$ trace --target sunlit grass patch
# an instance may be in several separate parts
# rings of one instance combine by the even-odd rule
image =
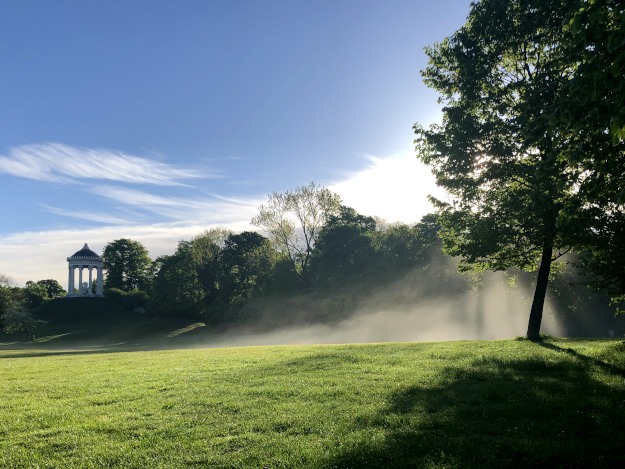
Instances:
[[[185,467],[189,465],[216,467],[509,467],[537,465],[615,467],[624,462],[622,436],[625,425],[625,347],[618,341],[550,341],[540,344],[523,341],[459,342],[444,343],[254,347],[114,353],[85,353],[13,358],[4,351],[0,364],[0,467]]]
[[[166,335],[166,337],[177,337],[181,335],[185,334],[199,328],[205,327],[206,325],[205,323],[199,322],[195,322],[186,326],[171,332]]]

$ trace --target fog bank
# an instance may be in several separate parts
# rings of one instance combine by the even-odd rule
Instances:
[[[316,344],[443,341],[458,340],[487,340],[525,336],[529,316],[531,293],[521,286],[510,288],[503,274],[490,274],[480,289],[453,296],[431,297],[421,287],[400,282],[367,298],[350,317],[336,323],[286,327],[268,332],[256,332],[251,328],[230,332],[215,340],[211,345],[220,346]],[[561,329],[550,306],[546,303],[541,332],[561,336]],[[293,309],[293,304],[284,307]]]

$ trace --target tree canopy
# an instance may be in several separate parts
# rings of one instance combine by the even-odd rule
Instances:
[[[578,185],[577,198],[565,208],[564,216],[576,220],[581,227],[574,234],[576,244],[583,249],[581,263],[590,275],[590,282],[610,295],[616,302],[625,300],[625,221],[625,80],[625,3],[618,0],[596,0],[582,3],[567,26],[567,45],[575,56],[579,57],[579,64],[567,86],[567,92],[559,103],[562,110],[560,117],[564,137],[568,140],[568,157],[582,175]]]
[[[573,234],[585,229],[589,232],[604,226],[579,209],[602,204],[611,196],[602,190],[585,192],[590,160],[598,179],[609,174],[601,168],[614,166],[614,151],[603,154],[589,146],[582,159],[575,159],[572,141],[581,140],[587,126],[602,135],[603,129],[596,128],[590,116],[580,128],[571,125],[570,116],[577,112],[593,114],[593,105],[576,96],[576,80],[589,80],[582,70],[594,59],[593,45],[572,33],[586,2],[575,0],[514,0],[507,2],[483,0],[473,3],[466,24],[445,40],[426,49],[430,64],[422,73],[426,84],[439,92],[443,110],[443,123],[426,129],[415,125],[419,158],[431,167],[439,185],[447,190],[448,200],[434,200],[440,212],[441,234],[446,252],[462,258],[465,268],[502,270],[512,267],[539,270],[527,333],[528,338],[538,338],[551,264],[560,254],[581,243]],[[601,31],[607,25],[600,19],[588,26]],[[612,199],[612,210],[622,213],[622,208]],[[617,53],[621,58],[624,50],[621,46]],[[573,100],[577,105],[562,106]],[[595,99],[602,101],[601,91]],[[580,48],[589,52],[580,55]]]
[[[102,258],[106,272],[105,287],[106,290],[116,288],[126,292],[130,292],[135,289],[144,290],[147,288],[149,280],[149,273],[152,262],[146,249],[139,241],[123,238],[112,241],[105,246]]]
[[[272,193],[269,197],[268,203],[260,206],[258,215],[251,220],[252,225],[260,227],[266,231],[271,241],[283,252],[287,255],[302,278],[306,279],[310,259],[319,231],[326,222],[329,216],[337,213],[340,205],[340,197],[328,189],[321,187],[312,182],[306,186],[299,187],[292,191],[287,191],[283,193]]]

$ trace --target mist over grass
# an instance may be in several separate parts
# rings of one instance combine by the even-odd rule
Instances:
[[[506,339],[525,335],[533,291],[532,285],[518,278],[516,282],[510,282],[510,273],[492,272],[469,276],[459,274],[455,263],[449,257],[439,262],[430,262],[425,267],[407,272],[399,278],[379,284],[353,282],[306,294],[278,295],[256,298],[232,314],[234,319],[224,325],[213,322],[211,318],[157,317],[136,314],[109,298],[81,298],[52,300],[36,312],[49,323],[37,331],[34,347],[112,349],[117,350],[219,347],[251,345],[332,344],[396,342],[419,342]],[[617,318],[591,302],[581,303],[581,308],[564,310],[561,302],[550,301],[548,296],[541,332],[555,337],[574,336],[608,337],[610,329],[616,338],[625,334],[625,317]],[[582,334],[578,334],[569,326],[575,321],[583,323]],[[30,334],[14,339],[25,342],[30,340]]]
[[[445,289],[450,280],[442,275],[443,269],[429,269],[427,276],[420,275],[421,281],[416,281],[413,275],[377,289],[355,291],[351,290],[326,296],[302,296],[264,303],[253,313],[263,318],[252,325],[234,328],[214,339],[214,343],[221,345],[334,344],[386,342],[424,342],[458,340],[485,340],[517,337],[525,335],[531,300],[531,289],[521,285],[511,286],[504,273],[490,273],[482,276],[481,284],[461,290]],[[563,334],[553,307],[548,306],[543,321],[543,332],[556,337]],[[344,306],[350,304],[353,308],[349,313],[332,317],[328,312]]]

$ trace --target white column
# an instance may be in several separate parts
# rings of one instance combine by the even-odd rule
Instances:
[[[68,296],[72,296],[74,289],[74,275],[73,277],[74,270],[72,264],[68,265]]]
[[[97,269],[97,273],[98,277],[97,276],[97,281],[96,294],[102,296],[103,294],[103,267],[98,265]]]
[[[92,296],[93,295],[92,286],[92,272],[93,266],[89,265],[88,269],[89,275],[89,283],[88,292],[88,296]]]
[[[83,271],[83,267],[81,264],[79,267],[78,265],[79,271],[79,295],[81,296],[83,295],[82,284],[83,282],[82,277]]]

